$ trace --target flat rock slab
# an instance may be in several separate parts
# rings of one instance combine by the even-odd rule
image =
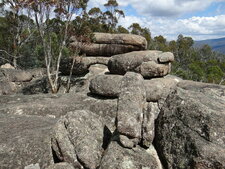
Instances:
[[[126,72],[130,71],[140,73],[144,78],[161,77],[166,75],[170,72],[171,66],[170,62],[171,63],[174,59],[174,57],[172,53],[168,52],[162,53],[164,52],[152,50],[149,50],[145,51],[137,51],[124,54],[116,55],[112,56],[109,61],[108,64],[108,68],[111,73],[114,74],[124,75]],[[161,60],[162,62],[159,61]]]
[[[83,44],[79,42],[77,42],[75,38],[71,36],[71,42],[73,42],[69,45],[73,48],[79,48],[81,53],[85,53],[88,56],[104,56],[109,57],[113,55],[126,53],[134,51],[146,50],[147,48],[147,42],[145,38],[141,36],[137,35],[127,34],[119,34],[99,33],[94,33],[94,41],[91,43],[87,44]]]
[[[116,141],[112,141],[104,154],[100,167],[100,169],[134,169],[138,168],[151,169],[162,169],[160,161],[158,159],[156,151],[152,148],[154,150],[146,150],[138,146],[136,148],[132,149],[127,149],[120,146]]]
[[[51,148],[51,141],[52,129],[57,120],[52,118],[32,116],[7,115],[0,114],[0,157],[0,169],[19,168],[23,168],[27,166],[33,165],[40,166],[40,168],[45,168],[49,165],[54,164],[53,156]]]
[[[147,42],[145,38],[139,35],[129,34],[119,34],[101,33],[94,33],[94,42],[100,44],[115,44],[132,45],[137,46],[143,49],[147,49]]]
[[[60,94],[54,95],[50,94],[28,95],[18,95],[4,96],[0,96],[0,114],[21,115],[32,115],[37,116],[50,117],[58,119],[62,116],[66,115],[66,113],[70,111],[81,110],[90,110],[98,115],[102,116],[105,125],[113,132],[115,128],[115,121],[117,109],[117,99],[106,99],[96,98],[89,96],[85,93],[78,93],[74,94],[73,93],[69,94]]]
[[[155,145],[163,163],[166,168],[179,168],[183,169],[188,168],[225,168],[225,132],[224,134],[225,126],[225,87],[223,86],[201,83],[190,81],[181,81],[178,85],[178,89],[169,95],[156,121],[156,130]]]
[[[113,55],[126,53],[134,51],[139,51],[144,49],[137,46],[130,45],[114,44],[97,44],[93,43],[89,44],[82,44],[79,42],[74,42],[70,44],[71,48],[73,48],[79,46],[80,46],[80,52],[86,54],[88,56],[100,56],[111,57]]]

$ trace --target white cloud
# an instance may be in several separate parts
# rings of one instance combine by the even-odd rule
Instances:
[[[178,16],[185,13],[189,12],[198,11],[204,10],[206,8],[213,2],[217,2],[224,1],[225,3],[225,0],[175,0],[141,0],[143,1],[137,0],[117,0],[121,7],[122,6],[126,6],[131,5],[139,14],[149,16],[158,16],[163,17],[161,16],[167,17]],[[89,2],[89,6],[93,7],[93,6],[102,8],[100,7],[107,2],[107,0],[90,0]]]
[[[170,17],[173,16],[178,16],[180,15],[188,12],[199,11],[203,10],[209,6],[212,2],[216,2],[225,1],[225,0],[178,0],[142,0],[140,3],[140,0],[127,0],[125,3],[124,0],[118,0],[119,4],[123,5],[124,6],[130,5],[135,9],[136,9],[139,14],[145,15]]]
[[[179,19],[177,20],[173,19],[157,18],[157,19],[150,17],[142,17],[142,18],[134,16],[128,16],[125,18],[121,19],[120,24],[121,24],[126,27],[130,26],[132,23],[136,22],[140,24],[142,26],[150,28],[153,37],[155,36],[162,35],[166,37],[170,40],[172,39],[176,39],[179,34],[182,34],[186,36],[190,36],[194,38],[196,40],[204,39],[217,38],[223,36],[225,36],[225,15],[217,15],[219,16],[209,17],[194,17],[186,19]]]
[[[142,26],[150,28],[153,37],[158,35],[162,35],[166,37],[170,40],[172,39],[176,39],[179,34],[192,37],[196,40],[205,39],[216,38],[220,37],[225,36],[225,18],[224,11],[221,15],[221,7],[217,9],[217,16],[209,17],[198,17],[194,16],[190,18],[184,19],[178,19],[174,16],[178,16],[190,12],[195,11],[199,11],[203,10],[209,6],[214,2],[225,2],[225,0],[163,0],[125,0],[117,0],[120,5],[124,7],[132,6],[142,17],[136,16],[126,16],[125,18],[121,18],[119,23],[125,27],[129,27],[133,23],[138,23]],[[107,2],[107,0],[90,0],[88,4],[92,7],[103,7],[103,4]]]

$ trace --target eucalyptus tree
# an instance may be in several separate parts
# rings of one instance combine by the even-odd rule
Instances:
[[[63,56],[63,52],[66,46],[67,46],[67,42],[69,37],[71,22],[74,17],[82,13],[85,8],[87,4],[87,0],[39,0],[35,1],[31,0],[22,0],[23,5],[25,9],[31,13],[35,21],[36,26],[40,36],[42,45],[43,46],[45,62],[47,70],[47,74],[50,85],[53,93],[57,93],[59,86],[59,69],[61,60]],[[52,31],[51,19],[56,18],[58,23],[60,24],[59,29],[59,33],[57,37],[55,35]],[[59,42],[54,44],[53,41]],[[55,41],[54,38],[57,38]]]

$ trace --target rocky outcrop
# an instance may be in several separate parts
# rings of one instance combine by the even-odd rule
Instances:
[[[110,58],[104,57],[84,57],[75,61],[70,87],[70,93],[65,93],[67,87],[68,75],[71,69],[72,59],[65,59],[61,64],[59,82],[59,94],[50,94],[45,70],[27,70],[28,74],[33,78],[30,82],[28,76],[19,76],[14,69],[0,69],[0,93],[15,95],[0,96],[0,168],[43,169],[41,168],[54,169],[64,168],[73,169],[105,169],[116,168],[120,169],[137,168],[152,168],[156,169],[179,168],[225,168],[225,162],[224,133],[225,127],[224,123],[225,87],[216,85],[186,81],[168,74],[170,70],[170,65],[174,58],[173,53],[156,51],[138,51],[114,56]],[[145,42],[142,38],[131,35],[123,36],[107,34],[96,34],[95,44],[130,46],[144,49]]]
[[[169,52],[164,53],[160,51],[140,51],[136,52],[132,52],[124,54],[112,56],[109,61],[108,66],[110,73],[115,74],[123,75],[127,72],[130,71],[140,73],[144,78],[161,77],[166,75],[171,72],[170,71],[170,64],[174,59],[173,54]]]
[[[178,84],[179,88],[169,95],[161,111],[156,123],[156,131],[155,146],[160,156],[161,160],[166,168],[225,168],[225,158],[224,154],[225,152],[224,141],[225,136],[224,132],[225,126],[224,119],[225,121],[225,87],[217,85],[213,85],[189,81],[183,81]]]
[[[145,50],[147,47],[147,43],[146,39],[141,36],[129,34],[119,34],[99,33],[94,33],[93,42],[94,43],[84,44],[80,43],[82,42],[78,42],[72,37],[71,39],[72,43],[70,44],[72,48],[74,47],[79,49],[82,52],[80,53],[84,53],[88,56],[107,56],[109,57],[113,55],[125,53],[133,51]]]

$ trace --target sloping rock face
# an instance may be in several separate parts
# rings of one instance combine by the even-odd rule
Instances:
[[[8,115],[4,115],[0,112],[0,127],[1,125],[0,134],[0,169],[18,168],[22,168],[36,163],[38,167],[44,168],[49,165],[54,163],[52,155],[51,144],[51,137],[53,124],[57,121],[55,119],[51,118],[32,116]]]
[[[80,49],[81,53],[85,53],[88,56],[107,56],[109,57],[113,55],[125,53],[133,51],[146,50],[147,46],[147,42],[145,38],[141,36],[129,34],[118,34],[100,33],[94,33],[94,42],[90,44],[80,44],[82,43],[76,41],[73,37],[71,38],[72,44],[71,42],[71,47],[75,47]]]
[[[223,86],[200,83],[189,81],[183,81],[178,84],[179,88],[172,94],[168,97],[164,105],[156,122],[156,131],[155,146],[160,156],[161,160],[166,168],[215,168],[225,168],[225,132],[224,134],[225,126],[225,87]]]

